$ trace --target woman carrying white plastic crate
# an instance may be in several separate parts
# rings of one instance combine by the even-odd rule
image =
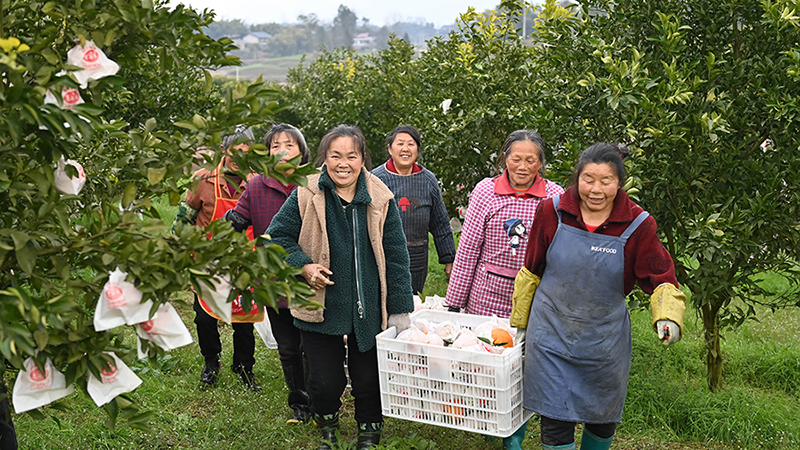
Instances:
[[[539,204],[546,199],[565,191],[557,184],[544,178],[545,157],[543,140],[538,132],[530,130],[516,130],[508,135],[502,148],[502,160],[506,170],[499,176],[482,180],[471,193],[468,207],[459,242],[445,300],[452,310],[461,310],[473,314],[508,318],[511,312],[514,278],[524,263],[524,245]],[[525,434],[525,425],[511,436],[504,439],[504,448],[508,450],[519,450]]]
[[[383,423],[375,336],[390,325],[402,330],[409,327],[408,313],[414,310],[408,252],[400,216],[391,191],[375,176],[366,170],[369,159],[363,134],[356,126],[339,125],[322,137],[317,157],[318,163],[324,163],[321,174],[308,177],[308,185],[295,190],[271,222],[267,233],[290,254],[286,259],[293,267],[303,267],[303,276],[315,292],[314,300],[322,305],[324,309],[302,308],[290,305],[296,328],[301,329],[303,348],[309,363],[308,391],[314,416],[321,433],[320,450],[330,449],[336,440],[342,396],[347,382],[343,366],[346,357],[355,403],[355,418],[358,425],[357,450],[372,448],[379,443]],[[347,358],[342,335],[347,335]]]
[[[631,327],[625,298],[637,282],[643,291],[651,294],[652,325],[666,346],[678,341],[682,335],[685,297],[678,287],[672,258],[658,239],[655,221],[622,190],[626,176],[623,161],[628,151],[616,145],[600,143],[587,148],[581,155],[574,173],[574,184],[562,196],[543,202],[538,209],[525,256],[525,265],[516,277],[511,325],[526,330],[524,407],[541,415],[541,438],[544,449],[575,450],[575,423],[585,423],[580,450],[606,450],[610,448],[617,424],[621,422],[631,360]]]

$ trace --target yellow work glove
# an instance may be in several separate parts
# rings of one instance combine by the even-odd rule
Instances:
[[[532,302],[536,290],[541,281],[540,277],[530,272],[524,265],[515,277],[514,290],[512,298],[512,311],[510,317],[510,326],[518,328],[527,328],[528,321]]]
[[[656,288],[651,296],[650,301],[652,320],[652,325],[655,331],[659,331],[657,324],[660,321],[670,321],[676,324],[680,329],[679,337],[683,335],[685,306],[685,295],[676,287],[668,282],[660,285]],[[658,337],[662,337],[661,333]]]

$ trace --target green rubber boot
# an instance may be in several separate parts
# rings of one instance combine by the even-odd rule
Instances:
[[[576,450],[576,445],[573,441],[573,443],[565,445],[557,446],[542,445],[543,449],[544,450]]]
[[[526,422],[510,436],[503,439],[504,450],[521,450],[521,445],[524,439],[525,434],[528,422]]]
[[[613,435],[608,438],[602,438],[598,437],[586,429],[584,428],[582,435],[581,445],[580,450],[609,450],[611,446],[613,439]]]

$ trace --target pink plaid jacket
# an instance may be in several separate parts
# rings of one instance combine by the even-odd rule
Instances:
[[[467,313],[481,315],[496,315],[501,318],[508,318],[511,313],[514,278],[523,265],[528,237],[527,233],[522,237],[514,256],[509,237],[502,225],[509,219],[520,219],[525,226],[526,232],[530,230],[536,209],[543,198],[534,197],[522,198],[511,195],[499,195],[495,193],[495,183],[493,177],[480,181],[471,194],[468,207],[459,242],[446,296],[446,303],[451,306],[461,308]],[[546,179],[545,191],[547,198],[562,194],[565,189]]]

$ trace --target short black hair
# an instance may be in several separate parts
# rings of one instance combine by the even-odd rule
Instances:
[[[399,125],[386,136],[386,143],[387,147],[391,147],[397,135],[401,133],[407,133],[413,138],[417,145],[419,154],[421,154],[422,147],[421,144],[421,138],[420,134],[416,128],[410,125]]]
[[[609,164],[616,173],[619,180],[620,186],[624,185],[626,178],[626,172],[623,159],[628,156],[628,150],[624,145],[605,143],[596,143],[583,151],[580,155],[573,174],[573,182],[577,185],[581,174],[587,164]]]
[[[310,158],[310,153],[305,138],[298,128],[292,125],[284,123],[274,123],[263,139],[263,144],[269,149],[271,146],[273,140],[282,133],[287,133],[293,138],[298,145],[301,156],[301,165],[309,162]]]
[[[366,170],[372,170],[372,165],[371,158],[367,150],[365,137],[359,127],[353,125],[341,124],[335,127],[323,136],[318,148],[316,163],[320,165],[324,164],[331,143],[336,139],[342,137],[348,137],[352,138],[357,149],[362,156]]]

